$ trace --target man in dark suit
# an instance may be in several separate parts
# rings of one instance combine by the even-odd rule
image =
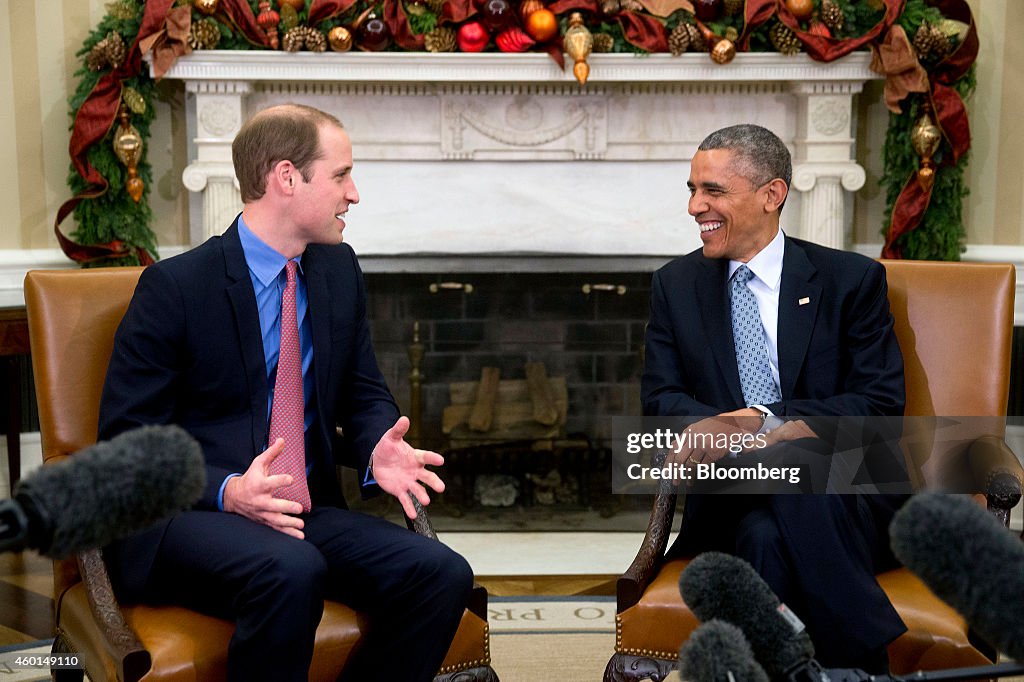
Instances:
[[[413,448],[402,439],[408,428],[383,379],[370,343],[362,276],[352,249],[342,242],[346,211],[360,199],[352,178],[352,144],[338,119],[310,107],[286,105],[261,111],[242,127],[231,148],[245,208],[225,233],[188,252],[146,268],[117,334],[101,403],[100,434],[103,439],[143,424],[177,423],[203,445],[208,485],[197,507],[112,547],[107,557],[118,590],[126,599],[178,603],[237,622],[228,657],[228,680],[306,681],[324,598],[340,600],[369,615],[369,637],[343,675],[346,680],[430,680],[438,670],[459,623],[472,586],[472,573],[464,559],[441,544],[388,522],[344,509],[334,463],[342,458],[335,429],[341,427],[347,449],[357,464],[364,495],[380,489],[398,498],[408,516],[416,517],[409,495],[429,504],[426,486],[440,492],[444,483],[424,466],[444,463],[438,454]]]
[[[815,442],[808,417],[877,417],[901,415],[904,407],[903,365],[888,306],[884,267],[868,258],[790,238],[780,230],[780,213],[788,194],[792,170],[790,153],[776,135],[759,126],[741,125],[718,130],[702,142],[691,163],[689,212],[697,222],[703,247],[664,266],[653,278],[642,393],[644,415],[703,417],[689,428],[696,433],[758,433],[776,449]],[[680,535],[669,554],[690,555],[711,549],[733,553],[749,561],[772,588],[805,621],[823,664],[836,667],[860,667],[876,673],[887,669],[886,645],[906,629],[873,576],[895,563],[888,550],[887,522],[905,498],[899,495],[773,494],[767,495],[687,495]],[[675,463],[686,466],[743,461],[723,459],[726,450],[693,448],[673,453]],[[812,447],[800,450],[804,459],[828,456]]]

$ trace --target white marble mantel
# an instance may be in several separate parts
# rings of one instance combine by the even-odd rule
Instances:
[[[851,193],[864,185],[865,172],[855,161],[853,98],[875,74],[868,69],[869,54],[857,52],[831,64],[767,53],[743,53],[727,66],[714,65],[705,55],[592,55],[590,82],[582,88],[544,54],[308,53],[205,51],[179,59],[165,77],[186,82],[190,161],[182,179],[194,198],[191,216],[193,243],[224,230],[241,205],[230,162],[230,143],[245,117],[273,103],[301,101],[334,113],[346,124],[354,143],[355,177],[363,200],[350,210],[346,238],[364,258],[429,258],[457,270],[459,262],[476,269],[505,256],[658,259],[683,253],[699,245],[695,226],[686,212],[688,162],[701,138],[718,127],[752,121],[775,130],[794,152],[794,192],[782,217],[787,232],[842,249],[850,245]]]

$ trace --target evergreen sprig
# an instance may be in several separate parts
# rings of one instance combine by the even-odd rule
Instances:
[[[124,189],[127,178],[127,170],[116,157],[111,146],[117,120],[99,143],[92,146],[87,153],[88,160],[108,182],[108,190],[100,197],[79,202],[73,212],[78,227],[69,236],[83,245],[100,244],[119,240],[132,250],[141,246],[157,259],[156,237],[151,228],[152,210],[147,200],[152,183],[152,168],[146,160],[146,147],[136,169],[144,184],[143,196],[137,204]],[[117,32],[129,47],[133,43],[139,30],[144,4],[137,0],[121,0],[119,8],[135,8],[135,16],[127,17],[125,12],[113,12],[104,17],[83,43],[83,47],[76,54],[82,58],[111,32]],[[142,97],[146,105],[144,113],[132,115],[131,122],[135,126],[147,147],[150,136],[150,124],[155,114],[153,103],[154,85],[145,66],[139,75],[122,81],[123,86],[134,88]],[[84,62],[75,74],[80,80],[69,102],[72,119],[101,78],[109,69],[99,72],[88,69]],[[72,166],[68,178],[69,187],[75,195],[91,188]],[[123,258],[106,259],[90,263],[86,267],[113,265],[139,265],[138,258],[133,254]]]

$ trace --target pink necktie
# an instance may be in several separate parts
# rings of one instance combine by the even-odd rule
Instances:
[[[282,299],[281,333],[279,357],[272,408],[269,435],[269,441],[272,445],[279,436],[285,440],[284,451],[270,465],[270,474],[290,474],[293,478],[293,484],[275,490],[274,497],[300,502],[305,513],[311,510],[311,502],[307,483],[304,441],[304,399],[301,355],[298,332],[296,306],[296,261],[289,260],[286,265],[287,283]]]

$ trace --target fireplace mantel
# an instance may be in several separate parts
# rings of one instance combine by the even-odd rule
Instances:
[[[205,50],[179,59],[165,77],[186,82],[189,162],[182,179],[193,195],[191,239],[195,243],[224,230],[241,204],[230,160],[230,142],[247,116],[273,103],[304,102],[338,115],[351,133],[361,203],[350,210],[346,238],[362,256],[397,268],[429,262],[451,269],[491,267],[508,257],[521,256],[540,266],[570,258],[656,260],[686,252],[700,243],[686,210],[688,163],[699,140],[717,127],[753,121],[777,131],[794,153],[793,193],[782,218],[788,233],[840,248],[849,246],[850,193],[864,185],[865,172],[855,161],[853,98],[872,77],[868,53],[856,53],[829,64],[768,53],[741,53],[730,65],[716,66],[704,55],[592,55],[590,80],[584,88],[544,54],[307,53]]]

